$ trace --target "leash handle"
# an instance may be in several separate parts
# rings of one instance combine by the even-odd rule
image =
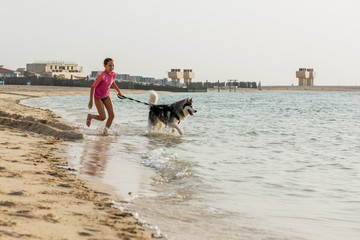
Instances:
[[[119,99],[125,99],[128,98],[123,95],[121,97],[118,93],[117,96]]]

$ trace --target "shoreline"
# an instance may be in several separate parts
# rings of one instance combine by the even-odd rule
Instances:
[[[308,91],[319,92],[323,91],[328,92],[337,92],[341,91],[346,92],[359,92],[360,90],[360,86],[262,86],[262,89],[266,91]]]
[[[31,97],[40,97],[36,95],[39,90],[43,92],[41,97],[61,96],[72,95],[89,95],[89,88],[85,87],[59,86],[27,85],[0,85],[0,94],[4,89],[12,91],[12,95],[19,95]],[[346,92],[360,92],[360,86],[316,86],[300,86],[282,85],[277,86],[262,86],[260,90],[256,88],[236,88],[236,91],[232,87],[231,92],[242,91],[256,92],[267,91],[295,91],[332,92],[337,92],[341,91]],[[125,89],[120,90],[125,94],[144,94],[149,92],[149,90]],[[157,93],[165,93],[169,94],[174,93],[187,93],[185,92],[178,92],[160,91]],[[207,88],[208,92],[217,92],[219,88]],[[230,92],[230,89],[228,88],[220,88],[220,92]],[[22,91],[26,91],[28,93],[23,95]],[[55,89],[58,89],[58,91],[54,93]]]
[[[305,92],[360,92],[360,86],[262,86],[260,90],[256,88],[255,89],[249,88],[237,88],[236,91],[233,87],[231,91],[232,92],[265,92],[289,92],[294,91],[294,92],[298,91]],[[208,92],[216,92],[219,90],[216,88],[210,88],[209,87]],[[230,92],[229,88],[223,89],[225,88],[220,88],[220,92]]]
[[[13,239],[19,238],[34,239],[151,239],[155,237],[159,238],[154,230],[147,228],[130,213],[120,211],[112,206],[112,201],[120,202],[122,201],[109,186],[76,174],[66,161],[67,156],[65,150],[71,142],[62,140],[67,139],[74,140],[83,138],[81,133],[48,110],[43,110],[20,105],[20,101],[27,98],[53,96],[89,95],[89,88],[5,85],[0,87],[0,179],[2,183],[0,190],[0,238]],[[125,94],[144,93],[148,91],[126,90],[121,90]]]

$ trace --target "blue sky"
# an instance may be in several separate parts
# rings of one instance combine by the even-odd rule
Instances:
[[[172,0],[71,0],[56,1],[34,0],[3,0],[1,4],[0,65],[13,69],[24,67],[29,63],[39,61],[56,61],[75,62],[82,66],[85,74],[89,74],[91,70],[103,70],[102,62],[107,56],[115,59],[115,72],[161,78],[166,77],[170,68],[192,68],[196,75],[195,81],[225,81],[229,79],[237,79],[241,81],[261,81],[263,85],[287,85],[296,84],[295,71],[299,68],[305,67],[314,68],[317,74],[314,85],[360,85],[360,77],[358,71],[360,64],[360,1],[354,0],[189,0],[176,1]]]

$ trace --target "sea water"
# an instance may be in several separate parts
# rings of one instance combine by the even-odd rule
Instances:
[[[360,93],[341,92],[211,92],[207,93],[191,93],[159,94],[159,104],[171,103],[186,98],[193,98],[198,113],[182,122],[181,127],[185,134],[181,136],[166,129],[162,132],[152,133],[147,131],[147,121],[148,109],[146,105],[112,96],[116,116],[109,136],[101,135],[105,122],[93,121],[90,128],[86,127],[88,96],[38,98],[22,101],[27,105],[51,110],[78,128],[86,138],[72,143],[70,161],[81,173],[113,186],[125,201],[113,205],[132,212],[142,221],[156,228],[168,239],[307,239],[312,240],[327,239],[351,240],[360,239]],[[148,102],[148,95],[128,95],[138,100]]]

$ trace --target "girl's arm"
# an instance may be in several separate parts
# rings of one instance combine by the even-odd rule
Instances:
[[[121,98],[123,95],[118,87],[115,82],[112,84],[112,86],[118,93]]]
[[[90,94],[90,98],[88,106],[89,109],[91,109],[93,105],[93,99],[95,88],[93,87],[91,87]]]
[[[88,106],[89,109],[91,109],[93,105],[93,100],[95,89],[103,79],[104,73],[102,73],[102,75],[101,73],[91,87],[90,94],[90,98]]]

